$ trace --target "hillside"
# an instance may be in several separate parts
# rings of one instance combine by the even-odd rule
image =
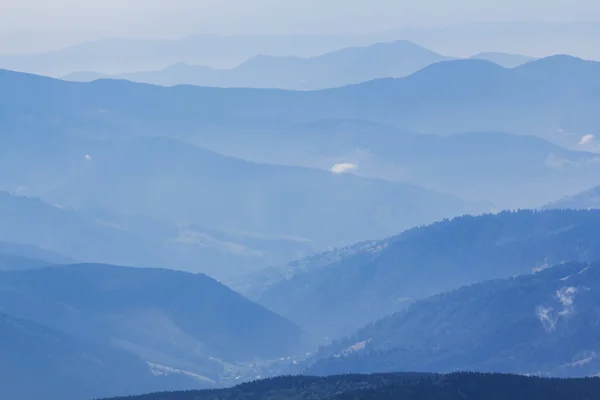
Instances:
[[[374,79],[392,77],[401,77],[409,75],[433,63],[449,59],[405,40],[373,44],[368,46],[347,48],[308,58],[262,55],[253,57],[234,68],[224,70],[179,63],[160,70],[112,75],[106,75],[90,72],[72,73],[62,78],[71,81],[91,81],[104,78],[117,79],[168,86],[186,84],[202,86],[223,87],[277,88],[295,90],[313,90],[354,84]]]
[[[276,360],[302,352],[309,343],[308,338],[299,328],[283,318],[246,299],[205,275],[193,274],[167,270],[117,267],[106,265],[85,264],[0,273],[0,311],[41,324],[85,340],[126,350],[165,372],[185,371],[187,375],[195,376],[213,384],[223,384],[235,380],[252,378],[262,363],[265,368],[273,367],[265,361]],[[249,368],[251,362],[257,364],[255,369]]]
[[[51,400],[71,400],[133,394],[146,391],[175,389],[187,383],[188,387],[204,387],[191,381],[155,376],[147,365],[137,358],[123,351],[100,345],[88,343],[50,328],[0,313],[0,375],[0,392],[4,398],[15,400],[25,400],[41,398]]]
[[[420,400],[425,399],[456,400],[479,400],[483,398],[491,400],[504,400],[508,398],[519,400],[541,399],[554,400],[586,400],[592,398],[599,387],[598,378],[564,380],[536,378],[495,374],[486,374],[461,373],[446,375],[401,373],[397,374],[355,375],[334,376],[323,378],[297,376],[276,378],[241,385],[234,388],[215,391],[197,391],[151,394],[126,398],[133,400],[166,400],[267,399],[271,400],[288,399],[384,399]]]
[[[518,211],[475,217],[465,216],[406,231],[399,235],[384,240],[364,243],[315,256],[292,264],[274,273],[268,270],[260,293],[255,286],[247,289],[258,301],[310,331],[320,339],[342,337],[369,322],[406,307],[416,300],[484,280],[509,277],[565,261],[593,261],[599,259],[598,247],[600,237],[596,227],[600,220],[600,211]],[[254,282],[262,281],[257,277]]]
[[[69,205],[78,209],[88,207],[109,209],[128,215],[142,215],[179,223],[193,223],[228,230],[235,230],[283,238],[292,237],[307,239],[322,246],[355,241],[365,237],[376,237],[388,235],[400,229],[463,213],[485,211],[487,207],[411,185],[357,177],[353,174],[336,174],[329,171],[252,163],[219,155],[184,143],[158,138],[140,138],[116,146],[106,154],[97,154],[80,176],[46,196],[54,202]],[[160,198],[153,198],[152,193],[161,192]]]
[[[535,274],[477,284],[416,302],[405,310],[363,328],[357,334],[321,350],[321,359],[307,372],[322,374],[359,373],[407,370],[418,370],[442,372],[465,370],[486,372],[490,371],[548,376],[590,376],[598,374],[600,367],[598,333],[600,278],[600,264],[566,263]]]
[[[555,202],[553,202],[543,207],[546,209],[595,209],[600,208],[600,186],[597,186],[572,196],[567,196]]]
[[[53,132],[44,137],[44,151],[40,150],[35,133],[7,135],[0,139],[7,147],[0,146],[0,166],[0,187],[18,188],[19,197],[0,193],[0,213],[6,212],[6,219],[0,222],[0,240],[31,244],[53,250],[79,260],[141,266],[160,266],[207,273],[221,280],[228,280],[265,266],[283,264],[335,245],[349,243],[369,237],[381,237],[415,225],[469,212],[483,212],[491,209],[487,205],[463,200],[412,185],[359,177],[351,173],[335,173],[323,170],[256,163],[225,156],[171,139],[141,137],[119,140],[92,139],[67,133]],[[47,231],[53,226],[66,232],[62,235],[52,235]],[[63,236],[75,235],[74,225],[79,226],[79,236],[65,241]],[[20,197],[24,195],[41,197],[43,203]]]

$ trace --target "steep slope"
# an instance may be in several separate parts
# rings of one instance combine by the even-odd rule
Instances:
[[[339,337],[348,334],[366,323],[403,308],[418,299],[487,279],[501,278],[524,273],[563,261],[592,261],[600,258],[598,251],[600,236],[596,228],[600,220],[600,211],[548,211],[544,212],[520,211],[475,217],[465,216],[410,230],[389,239],[361,244],[333,251],[291,264],[275,274],[270,270],[261,294],[256,294],[256,288],[245,288],[260,302],[319,336]]]
[[[415,370],[438,371],[473,370],[559,376],[595,376],[600,370],[599,314],[598,304],[600,293],[600,264],[567,263],[536,274],[478,284],[416,302],[404,311],[383,319],[362,329],[355,335],[324,349],[320,355],[326,357],[310,369],[310,373],[326,374],[352,372]]]
[[[50,400],[72,400],[84,398],[137,394],[147,391],[166,390],[182,387],[203,387],[190,380],[160,377],[152,374],[150,368],[138,358],[123,351],[99,345],[91,344],[47,327],[0,313],[0,375],[0,392],[4,398],[15,400],[26,400],[43,398]]]
[[[161,366],[165,369],[185,370],[189,374],[203,376],[205,381],[224,382],[235,377],[237,362],[276,359],[302,351],[308,342],[303,332],[290,322],[246,299],[207,276],[159,269],[130,268],[101,265],[85,264],[0,273],[0,311],[57,329],[86,340],[127,350],[145,361]]]
[[[348,85],[379,78],[407,76],[433,63],[449,59],[405,40],[385,43],[379,43],[364,47],[352,47],[309,58],[272,56],[263,55],[254,57],[235,68],[227,70],[221,70],[200,66],[178,63],[161,70],[113,75],[106,75],[90,72],[75,73],[67,75],[63,79],[73,81],[90,81],[103,78],[124,79],[136,82],[169,86],[187,84],[203,86],[226,87],[277,88],[299,90],[313,90]]]
[[[232,400],[251,399],[335,399],[342,400],[351,399],[380,400],[395,399],[412,400],[433,399],[456,400],[504,400],[508,398],[519,400],[543,398],[549,400],[586,400],[594,397],[600,384],[598,378],[582,379],[540,379],[531,377],[490,374],[458,373],[446,375],[406,373],[394,374],[350,375],[323,377],[305,377],[301,376],[283,377],[243,384],[233,388],[214,391],[195,391],[151,394],[128,398],[134,400],[207,400],[228,399]]]

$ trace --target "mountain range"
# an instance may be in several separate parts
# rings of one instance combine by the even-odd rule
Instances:
[[[379,78],[407,76],[433,63],[450,59],[407,41],[397,41],[386,43],[380,43],[362,47],[352,47],[308,58],[261,55],[253,57],[233,69],[225,70],[179,63],[158,71],[139,72],[119,75],[106,75],[95,73],[75,73],[67,75],[63,79],[73,81],[90,81],[103,78],[120,79],[169,86],[188,84],[201,86],[228,87],[280,88],[284,89],[307,90],[321,89],[358,83]]]
[[[409,230],[399,235],[378,241],[366,242],[316,255],[290,264],[285,268],[267,270],[250,280],[253,284],[238,283],[237,288],[262,304],[302,326],[322,341],[344,336],[369,322],[405,308],[419,299],[485,280],[503,278],[543,269],[550,265],[567,261],[592,261],[600,259],[597,249],[600,238],[595,227],[600,221],[600,211],[555,210],[539,212],[532,211],[504,212],[479,216],[464,216]]]
[[[206,272],[220,279],[228,279],[260,267],[284,263],[334,245],[353,242],[362,238],[385,236],[408,227],[463,213],[488,211],[488,205],[463,200],[412,185],[359,177],[351,174],[296,167],[260,164],[224,156],[170,139],[141,137],[125,140],[95,140],[52,134],[43,139],[52,151],[39,156],[39,142],[31,141],[38,134],[14,134],[2,138],[10,149],[0,162],[10,173],[0,173],[0,188],[18,188],[18,196],[0,192],[0,211],[5,217],[0,225],[0,240],[24,243],[55,251],[78,260],[144,266],[159,266]],[[26,199],[25,195],[39,196],[42,200]]]
[[[4,68],[53,76],[61,76],[76,71],[96,71],[109,74],[161,69],[179,62],[195,65],[206,65],[219,68],[231,68],[256,55],[311,57],[349,47],[364,46],[401,39],[410,41],[442,53],[465,56],[483,52],[500,52],[512,54],[528,54],[538,57],[560,53],[573,54],[580,57],[595,59],[600,58],[596,43],[600,28],[599,24],[591,22],[529,22],[496,22],[472,23],[434,28],[401,28],[388,31],[362,34],[276,35],[195,35],[179,39],[125,38],[108,38],[35,54],[8,54],[0,56],[0,68]]]
[[[321,358],[307,373],[331,374],[418,370],[441,372],[463,370],[488,372],[492,371],[545,376],[594,376],[600,371],[598,332],[600,315],[597,307],[600,290],[600,263],[591,264],[569,263],[550,268],[538,273],[476,284],[416,302],[405,310],[363,328],[356,334],[321,350]]]
[[[192,136],[215,129],[234,131],[241,127],[259,129],[276,129],[278,125],[333,119],[356,119],[391,125],[397,128],[418,133],[450,134],[487,131],[535,135],[559,142],[568,142],[574,148],[584,135],[596,134],[600,63],[564,56],[555,56],[534,61],[512,69],[506,69],[488,61],[476,60],[460,60],[435,63],[405,78],[374,80],[366,83],[319,91],[301,92],[276,90],[204,88],[191,86],[157,87],[116,80],[102,80],[90,83],[75,83],[4,71],[0,75],[0,83],[13,95],[0,98],[3,109],[3,128],[27,130],[34,126],[97,134],[136,134]]]
[[[149,71],[110,75],[93,72],[75,72],[62,77],[68,81],[87,82],[102,79],[121,79],[164,86],[172,86],[185,84],[192,85],[218,87],[235,87],[276,88],[298,90],[312,90],[343,86],[381,78],[395,78],[407,76],[431,64],[452,59],[407,41],[395,41],[360,47],[352,47],[308,58],[261,55],[251,58],[233,69],[217,69],[209,67],[178,63],[157,71]],[[498,53],[478,53],[473,59],[489,60],[505,67],[511,68],[536,59],[518,55]]]
[[[4,68],[53,76],[60,76],[76,71],[94,70],[104,73],[115,73],[163,68],[174,63],[183,62],[198,65],[209,65],[215,67],[233,67],[258,54],[266,54],[276,56],[310,57],[351,46],[363,46],[383,41],[395,40],[395,35],[390,33],[361,35],[232,35],[228,36],[212,35],[194,35],[179,39],[158,39],[108,38],[35,54],[9,54],[0,56],[0,68]]]
[[[569,194],[577,193],[597,185],[600,168],[600,156],[594,151],[595,141],[586,146],[576,146],[578,150],[570,150],[538,137],[492,132],[476,132],[448,135],[414,134],[384,125],[354,120],[323,120],[262,130],[251,129],[221,130],[182,139],[224,154],[255,161],[327,169],[338,164],[350,164],[356,175],[414,184],[473,201],[487,200],[497,209],[535,208]],[[561,141],[577,142],[580,138],[562,133]],[[228,133],[235,134],[236,140],[230,141]]]
[[[599,375],[600,210],[596,208],[600,170],[600,63],[564,55],[535,59],[504,52],[500,44],[467,52],[446,52],[420,41],[394,40],[418,33],[409,29],[381,34],[293,36],[196,36],[181,40],[106,40],[38,55],[0,56],[0,65],[59,76],[87,64],[103,74],[152,70],[139,79],[153,84],[114,79],[77,82],[0,69],[0,395],[16,400],[69,400],[138,395],[148,399],[442,399],[457,400],[501,399],[588,400],[595,397],[598,379],[548,379]],[[515,25],[524,42],[539,35],[525,32]],[[584,38],[598,26],[581,24]],[[436,33],[465,34],[459,29],[439,29]],[[440,54],[463,54],[460,60]]]

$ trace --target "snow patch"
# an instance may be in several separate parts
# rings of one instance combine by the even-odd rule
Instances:
[[[557,324],[561,318],[569,318],[575,311],[575,297],[578,291],[577,287],[567,286],[556,291],[554,298],[558,301],[561,308],[559,312],[555,312],[554,308],[539,306],[536,310],[536,315],[547,332],[551,332],[555,330]]]

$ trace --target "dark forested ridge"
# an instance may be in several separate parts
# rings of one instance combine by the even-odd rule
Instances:
[[[297,376],[268,379],[241,385],[234,388],[220,390],[161,393],[121,398],[121,400],[285,400],[293,399],[304,400],[336,399],[343,400],[385,400],[389,399],[416,400],[432,399],[441,400],[570,400],[591,400],[596,398],[600,389],[600,378],[576,379],[544,379],[528,377],[496,374],[456,373],[448,375],[398,373],[396,374],[354,375],[333,376],[322,378]]]
[[[411,370],[442,372],[469,370],[569,377],[594,376],[600,372],[600,308],[600,262],[590,263],[569,263],[552,267],[540,272],[503,280],[484,282],[418,301],[405,310],[364,327],[354,335],[321,349],[317,362],[307,372],[314,374],[361,373]]]
[[[266,283],[262,293],[254,293],[258,301],[313,332],[334,338],[343,336],[369,322],[403,308],[418,299],[484,280],[500,278],[526,273],[565,261],[594,261],[600,258],[600,211],[554,210],[541,212],[524,210],[479,216],[464,216],[409,230],[386,240],[357,245],[322,254],[291,264],[286,269],[271,271],[264,279]]]

